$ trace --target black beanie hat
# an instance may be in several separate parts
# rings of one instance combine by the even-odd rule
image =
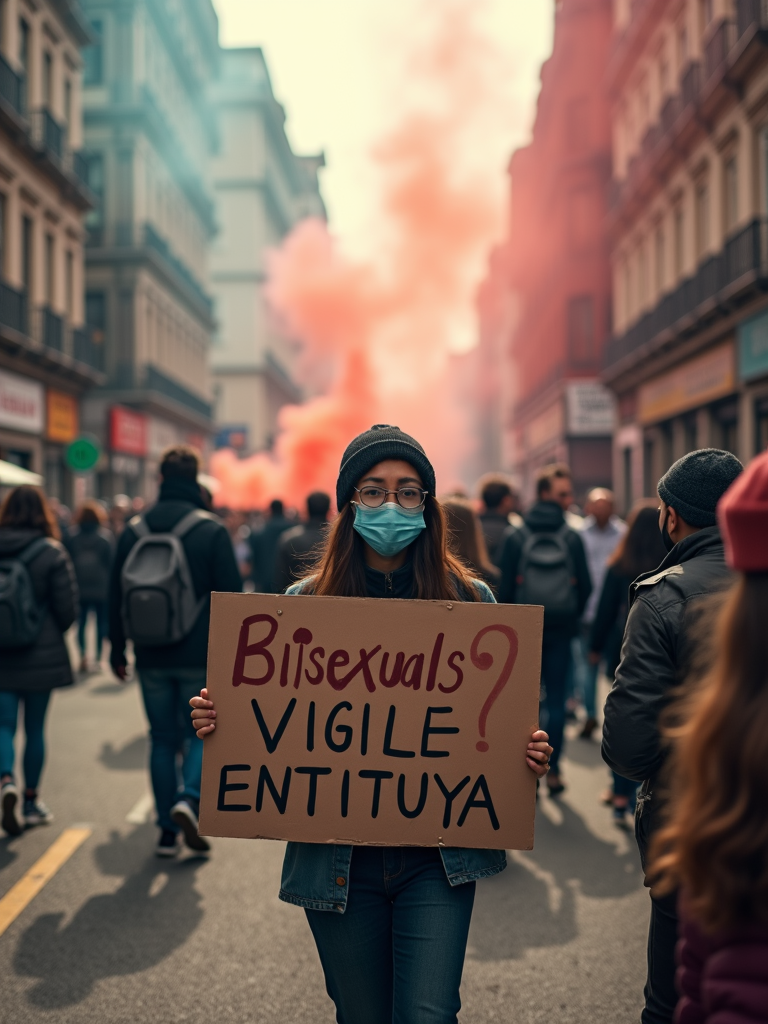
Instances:
[[[741,463],[731,452],[710,448],[693,451],[675,462],[659,481],[658,490],[659,497],[691,526],[702,528],[717,524],[716,509],[721,497],[743,470]]]
[[[337,506],[340,511],[352,498],[357,481],[372,467],[385,459],[399,459],[409,462],[418,472],[427,491],[434,496],[436,487],[434,470],[420,444],[412,437],[395,426],[380,424],[372,427],[352,440],[343,455],[336,488]]]

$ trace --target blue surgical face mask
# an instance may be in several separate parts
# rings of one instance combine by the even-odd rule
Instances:
[[[354,528],[367,543],[379,554],[384,557],[391,557],[402,551],[415,540],[426,526],[422,508],[409,510],[393,502],[388,502],[379,507],[371,508],[359,504],[355,504],[355,515]]]

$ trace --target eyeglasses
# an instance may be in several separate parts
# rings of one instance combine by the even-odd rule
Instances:
[[[406,509],[418,509],[424,505],[428,492],[415,487],[402,487],[394,491],[374,486],[365,486],[361,488],[354,488],[360,498],[361,503],[367,507],[376,508],[382,506],[390,494],[394,494],[399,505]]]

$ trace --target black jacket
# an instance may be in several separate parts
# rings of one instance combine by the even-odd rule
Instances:
[[[226,528],[219,522],[206,520],[195,527],[181,539],[198,599],[213,592],[241,592],[242,582],[231,540]],[[179,643],[162,647],[135,647],[137,669],[204,668],[207,662],[210,603],[209,599],[203,607],[193,630]],[[158,501],[145,515],[146,523],[153,532],[168,532],[194,508],[206,508],[195,482],[175,479],[162,484]],[[121,615],[122,594],[121,573],[127,556],[137,539],[132,527],[127,525],[119,539],[111,576],[109,605],[111,660],[113,667],[124,665],[126,640]]]
[[[298,580],[312,565],[318,550],[328,532],[328,522],[324,519],[310,519],[306,523],[292,527],[281,534],[278,544],[274,584],[278,591],[283,591]]]
[[[659,729],[659,719],[673,692],[691,666],[693,628],[700,614],[704,598],[729,586],[732,576],[725,563],[723,546],[718,527],[712,526],[701,530],[678,543],[655,571],[640,576],[630,587],[630,609],[615,680],[606,702],[602,747],[603,758],[619,775],[645,784],[641,790],[637,824],[638,842],[644,858],[650,834],[657,824],[659,803],[653,792],[665,759]]]
[[[623,574],[611,565],[605,575],[597,609],[590,633],[590,650],[603,655],[605,661],[606,675],[612,680],[620,660],[621,645],[629,609],[629,590],[634,578]]]
[[[575,575],[575,587],[577,594],[577,613],[566,620],[553,621],[545,611],[544,632],[565,634],[571,636],[577,635],[582,614],[592,589],[592,584],[583,544],[577,532],[569,528],[566,538],[571,554]],[[518,568],[524,540],[521,530],[511,525],[507,530],[500,560],[501,578],[498,593],[499,603],[516,603]],[[533,532],[557,532],[565,523],[564,513],[557,503],[549,501],[538,501],[524,517],[525,525]]]
[[[510,526],[508,517],[497,513],[487,511],[480,514],[479,517],[490,561],[498,567],[504,546],[505,536]]]
[[[285,588],[278,583],[277,574],[278,546],[282,534],[297,525],[295,521],[281,515],[270,515],[259,529],[252,532],[249,539],[252,553],[252,566],[251,573],[257,592],[270,593],[277,593]]]
[[[0,690],[41,691],[71,685],[73,678],[70,660],[63,635],[79,615],[77,583],[71,561],[64,547],[57,541],[49,540],[46,548],[32,560],[28,568],[37,602],[47,610],[41,631],[34,645],[16,650],[3,650],[0,654]],[[43,534],[40,530],[13,528],[0,528],[0,557],[14,556]]]
[[[108,597],[111,567],[115,544],[114,536],[109,530],[88,524],[83,526],[73,528],[64,539],[64,543],[71,557],[77,580],[81,602],[99,602],[106,601]]]

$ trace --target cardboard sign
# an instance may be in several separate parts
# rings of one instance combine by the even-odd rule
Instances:
[[[543,618],[543,608],[509,605],[249,594],[213,594],[207,684],[217,711],[217,729],[204,743],[200,832],[206,835],[329,843],[531,849],[532,845],[536,778],[525,763],[526,744],[537,726]]]

